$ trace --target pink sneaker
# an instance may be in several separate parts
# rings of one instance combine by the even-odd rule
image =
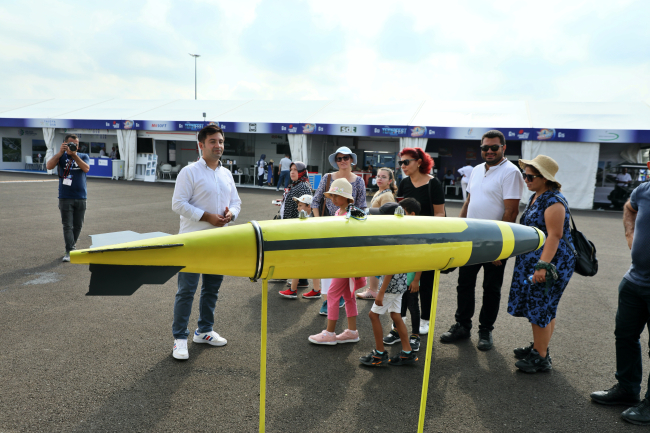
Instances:
[[[375,300],[377,293],[372,291],[368,288],[364,292],[360,293],[356,293],[356,297],[359,299]]]
[[[338,335],[336,335],[336,341],[338,344],[347,343],[351,343],[358,342],[359,340],[359,335],[358,331],[352,331],[348,329],[345,330],[345,331]]]
[[[324,330],[320,333],[315,335],[310,336],[308,339],[311,343],[323,345],[336,345],[338,337],[335,333],[330,333]]]

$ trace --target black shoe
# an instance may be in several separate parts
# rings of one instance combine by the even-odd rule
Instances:
[[[400,351],[400,353],[394,357],[390,358],[388,363],[389,365],[398,366],[412,364],[419,360],[417,356],[412,350],[408,355],[404,351]]]
[[[534,342],[531,342],[529,346],[518,348],[516,348],[513,350],[515,358],[521,360],[525,359],[530,353],[534,346]]]
[[[529,346],[525,347],[517,348],[513,350],[516,359],[521,359],[521,360],[525,359],[533,348],[535,343],[531,342]],[[550,355],[550,348],[547,348],[547,356],[550,363],[552,364],[552,358]]]
[[[401,341],[401,340],[397,331],[393,329],[392,329],[389,334],[385,337],[383,339],[384,344],[391,345]]]
[[[362,364],[372,366],[377,366],[385,364],[389,362],[389,359],[387,351],[384,351],[383,354],[379,354],[376,349],[369,354],[360,358],[359,360]]]
[[[621,416],[624,420],[637,425],[650,425],[650,401],[645,399],[635,406],[629,408],[622,413]]]
[[[531,349],[530,354],[523,360],[517,361],[514,365],[522,371],[528,373],[535,373],[540,371],[545,372],[552,370],[552,366],[548,359],[548,356],[543,358],[540,355],[535,349]]]
[[[459,323],[455,323],[447,332],[442,334],[439,340],[444,343],[452,343],[456,341],[470,338],[470,329],[466,328]]]
[[[479,335],[479,340],[477,346],[478,350],[486,351],[492,349],[493,345],[493,341],[492,332],[488,330],[481,329],[478,333]]]
[[[414,334],[410,336],[409,341],[411,348],[412,352],[418,352],[420,347],[420,337]]]
[[[593,392],[590,396],[593,401],[600,404],[611,405],[622,405],[633,406],[639,404],[639,396],[630,393],[626,391],[618,383],[608,390]]]

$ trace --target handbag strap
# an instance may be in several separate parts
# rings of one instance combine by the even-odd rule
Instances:
[[[554,193],[554,197],[555,197],[561,202],[565,205],[566,209],[569,214],[570,218],[573,228],[574,231],[577,231],[577,229],[574,221],[569,207],[566,201],[564,200],[559,196],[555,194]],[[578,256],[578,252],[577,251],[573,245],[568,239],[565,233],[563,233],[563,238],[565,242],[571,249],[576,257]]]
[[[321,206],[320,210],[319,208],[320,216],[324,216],[324,212],[326,208],[326,197],[323,196],[323,200]],[[331,179],[331,175],[329,173],[325,175],[327,178],[325,192],[329,191],[330,183]]]

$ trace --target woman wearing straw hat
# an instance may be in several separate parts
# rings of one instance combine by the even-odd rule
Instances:
[[[329,190],[331,184],[338,179],[346,179],[352,186],[352,194],[355,206],[363,209],[367,208],[365,183],[362,178],[352,173],[352,166],[357,164],[357,155],[351,151],[348,147],[342,146],[329,156],[329,162],[337,171],[333,173],[325,175],[321,181],[317,190],[314,195],[312,203],[312,210],[315,217],[328,215],[333,216],[338,210],[330,198],[325,197],[325,193]],[[324,300],[319,314],[323,315],[327,315],[327,293],[329,286],[329,280],[323,280],[322,289],[322,296]],[[340,306],[345,305],[342,297]]]
[[[555,178],[559,165],[549,156],[539,155],[532,160],[519,160],[519,165],[524,171],[524,179],[529,190],[534,192],[520,220],[520,224],[537,227],[545,233],[546,239],[543,249],[517,256],[515,265],[508,303],[508,312],[515,317],[526,317],[532,325],[533,341],[529,346],[514,349],[515,357],[519,359],[515,366],[527,373],[552,370],[552,363],[548,348],[556,323],[556,314],[559,301],[574,271],[576,260],[573,250],[572,242],[569,223],[570,215],[566,200],[560,191],[561,184]]]

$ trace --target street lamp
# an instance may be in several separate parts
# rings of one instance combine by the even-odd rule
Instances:
[[[194,57],[195,63],[195,101],[197,98],[197,63],[196,59],[201,56],[198,54],[187,53],[191,56]]]

